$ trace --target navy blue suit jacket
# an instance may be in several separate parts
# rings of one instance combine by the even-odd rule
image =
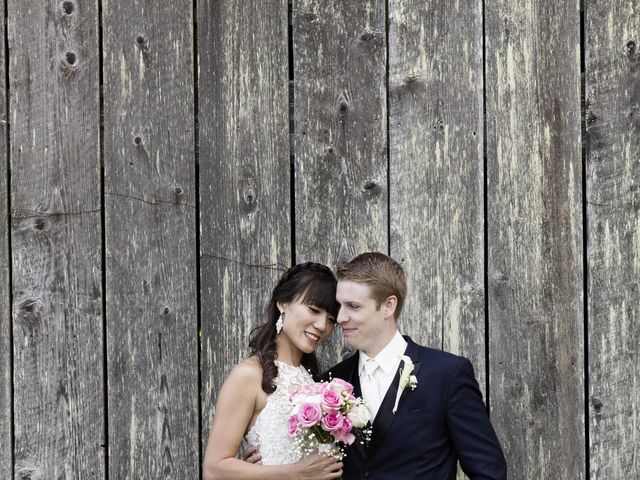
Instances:
[[[470,361],[465,358],[441,351],[417,345],[406,336],[408,344],[405,354],[412,359],[418,383],[414,390],[404,389],[397,412],[392,414],[399,382],[399,370],[384,398],[374,422],[371,441],[365,446],[358,440],[347,448],[344,460],[344,480],[368,479],[373,480],[455,480],[458,460],[466,475],[473,480],[503,480],[507,478],[505,459],[494,430],[490,423]],[[328,375],[346,380],[354,385],[356,396],[361,397],[358,369],[359,352],[329,370]]]

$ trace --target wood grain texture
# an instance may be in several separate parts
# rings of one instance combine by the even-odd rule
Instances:
[[[295,172],[295,221],[296,261],[317,261],[333,267],[365,251],[388,252],[387,230],[388,214],[386,96],[386,25],[385,2],[378,0],[354,2],[307,0],[293,0],[293,24]],[[336,332],[320,349],[321,366],[330,367],[346,353],[342,336]]]
[[[484,238],[482,8],[481,2],[455,2],[440,0],[410,2],[394,0],[389,3],[389,98],[391,255],[403,264],[409,286],[408,297],[399,327],[419,343],[447,350],[471,358],[483,392],[485,379]]]
[[[15,478],[105,478],[104,423],[101,257],[102,253],[100,203],[98,10],[96,1],[62,3],[51,0],[9,0],[7,25],[10,53],[10,118],[12,282],[13,299]]]
[[[10,307],[11,298],[9,243],[9,208],[7,158],[8,147],[7,136],[8,127],[7,106],[7,91],[5,61],[5,22],[0,22],[0,201],[0,326],[0,478],[9,478],[13,477],[12,468],[12,380],[11,322]],[[0,11],[4,12],[5,0],[0,0]]]
[[[511,1],[494,0],[485,2],[486,33],[487,185],[490,390],[492,421],[503,443],[511,478],[585,478],[583,310],[580,108],[580,26],[579,1],[559,2],[548,0],[517,5]]]
[[[200,175],[202,348],[201,356],[203,445],[207,438],[219,389],[231,366],[247,356],[249,335],[253,327],[264,320],[265,307],[283,267],[291,262],[290,170],[289,161],[287,19],[287,0],[257,2],[204,0],[198,2]]]
[[[586,102],[586,120],[588,148],[587,168],[588,274],[590,479],[597,480],[616,478],[640,478],[639,431],[640,411],[639,330],[640,312],[640,1],[626,2],[586,2]]]
[[[199,475],[197,330],[196,203],[194,119],[193,7],[191,0],[163,0],[152,3],[142,0],[124,2],[103,0],[104,62],[106,273],[109,436],[109,476],[117,479],[166,478],[195,478]]]

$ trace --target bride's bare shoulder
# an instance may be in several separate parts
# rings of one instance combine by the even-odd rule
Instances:
[[[229,379],[241,382],[250,382],[260,384],[262,380],[262,369],[256,357],[252,356],[234,366],[229,374]]]

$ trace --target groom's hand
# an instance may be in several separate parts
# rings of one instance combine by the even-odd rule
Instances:
[[[244,461],[254,464],[261,464],[262,462],[261,460],[262,458],[258,450],[255,446],[249,445],[244,451]]]

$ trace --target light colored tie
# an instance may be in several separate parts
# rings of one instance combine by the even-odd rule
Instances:
[[[374,376],[375,372],[379,369],[379,366],[375,359],[369,358],[364,365],[364,374],[361,379],[361,388],[363,396],[363,399],[371,414],[371,422],[372,424],[380,405],[380,395],[377,381]]]

